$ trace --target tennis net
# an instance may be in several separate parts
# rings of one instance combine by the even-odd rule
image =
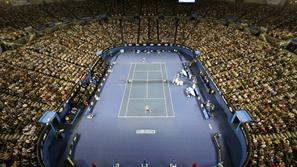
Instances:
[[[163,79],[154,79],[146,80],[135,79],[131,80],[127,80],[128,83],[167,83],[167,80]]]

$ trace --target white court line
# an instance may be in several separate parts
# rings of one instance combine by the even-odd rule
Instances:
[[[124,90],[122,97],[122,100],[120,106],[119,112],[118,113],[118,117],[119,117],[121,112],[124,99],[126,93],[127,85],[128,84],[126,81]],[[128,75],[126,80],[127,82],[128,81],[130,74],[132,66],[132,64],[130,64]]]
[[[211,130],[213,129],[210,123],[208,125]]]
[[[146,98],[148,98],[148,86],[149,88],[148,84],[149,74],[150,73],[146,72],[147,76],[146,74],[147,78],[146,76]]]
[[[176,116],[119,116],[119,118],[173,118]]]
[[[137,64],[149,64],[147,65],[152,64],[160,64],[160,62],[137,62]]]
[[[172,108],[173,116],[175,116],[174,108],[173,105],[171,93],[170,88],[168,82],[167,85],[169,90],[169,94],[171,102]],[[165,68],[165,75],[168,80],[167,70],[167,67],[165,62],[164,64]]]
[[[131,95],[132,85],[133,87],[133,82],[132,82],[130,86],[130,89],[128,95],[128,99],[126,108],[125,115],[126,116],[128,111],[129,99]],[[132,81],[134,79],[135,73],[136,72],[134,72],[137,65],[136,63],[134,66],[132,78]]]
[[[164,83],[162,82],[163,94],[164,99],[165,97],[165,106],[166,116],[168,116],[167,105],[167,101],[165,93],[165,90]],[[160,63],[161,75],[162,80],[163,82],[163,75],[162,64]]]
[[[165,98],[127,98],[130,100],[165,100]]]
[[[137,70],[133,72],[162,72],[159,70],[146,70],[148,71],[142,70]]]

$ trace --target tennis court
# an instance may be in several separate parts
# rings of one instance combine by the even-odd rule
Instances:
[[[173,53],[142,53],[136,54],[131,52],[127,52],[120,55],[116,61],[100,95],[100,99],[96,103],[93,110],[95,117],[91,119],[83,117],[74,132],[82,135],[81,136],[74,152],[74,159],[78,166],[83,167],[89,167],[91,163],[95,161],[99,167],[111,166],[112,160],[117,160],[123,166],[131,167],[138,166],[144,160],[148,161],[151,166],[161,167],[166,166],[172,159],[176,159],[179,166],[189,167],[195,160],[200,166],[207,167],[216,166],[216,150],[213,143],[212,136],[215,132],[228,129],[224,127],[222,122],[218,125],[216,120],[211,120],[205,121],[199,109],[195,98],[187,98],[184,94],[184,89],[189,85],[179,86],[175,86],[171,84],[171,80],[182,67],[181,62],[177,54]],[[144,110],[146,103],[152,109],[152,113],[145,113]],[[225,166],[232,166],[228,161],[224,161]],[[168,80],[167,83],[161,81]],[[126,80],[131,80],[130,84]],[[210,123],[212,128],[209,128]]]
[[[125,87],[118,115],[119,118],[130,118],[161,117],[173,117],[175,116],[169,87],[168,83],[168,79],[166,65],[165,63],[156,62],[146,63],[131,63],[127,79],[122,82],[125,82]],[[149,108],[149,113],[144,109],[147,107]]]

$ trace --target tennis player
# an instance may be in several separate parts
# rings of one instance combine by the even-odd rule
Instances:
[[[145,113],[149,112],[150,114],[152,111],[147,104],[145,107],[145,111],[144,109]]]

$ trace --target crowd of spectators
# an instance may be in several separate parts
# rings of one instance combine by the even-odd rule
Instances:
[[[203,54],[199,58],[203,63],[234,110],[245,109],[252,115],[254,122],[245,125],[251,136],[252,153],[249,166],[296,166],[297,139],[296,118],[297,110],[296,95],[297,91],[296,56],[286,51],[260,40],[241,27],[237,28],[225,25],[213,20],[231,17],[237,21],[251,25],[255,24],[266,27],[270,36],[283,40],[296,35],[297,31],[296,20],[297,14],[296,5],[286,6],[282,8],[261,5],[220,3],[208,2],[203,1],[193,7],[171,3],[141,4],[128,1],[129,11],[121,2],[103,3],[90,0],[70,3],[65,2],[41,5],[12,7],[8,5],[0,4],[0,40],[15,40],[26,35],[25,27],[31,26],[35,28],[39,28],[50,23],[68,21],[105,14],[109,14],[114,16],[83,24],[77,24],[62,28],[21,47],[3,52],[0,56],[0,125],[0,161],[10,166],[38,166],[36,151],[37,140],[41,129],[37,121],[45,110],[60,111],[61,105],[70,95],[73,89],[84,76],[88,69],[97,59],[95,53],[98,49],[102,50],[125,42],[130,43],[177,43],[201,50]],[[81,90],[81,97],[86,105],[95,88],[93,84]],[[107,65],[103,60],[95,69],[95,77],[99,81],[106,71]],[[210,19],[191,19],[185,16],[194,12]]]
[[[155,27],[154,24],[163,18],[162,16],[191,15],[193,13],[197,13],[199,16],[218,19],[231,19],[234,21],[251,25],[256,25],[265,27],[267,30],[267,34],[278,39],[287,39],[295,35],[297,31],[296,24],[296,20],[297,14],[296,10],[297,6],[294,1],[290,1],[282,8],[274,6],[240,3],[229,3],[221,1],[199,1],[196,5],[178,4],[173,1],[164,2],[154,1],[153,3],[144,1],[133,0],[129,1],[112,1],[111,3],[107,3],[91,0],[85,0],[87,1],[64,2],[45,4],[35,5],[15,6],[13,7],[9,4],[0,3],[0,39],[13,40],[20,38],[26,35],[28,33],[23,29],[30,26],[37,29],[41,29],[51,25],[57,22],[79,19],[86,17],[93,17],[101,15],[138,16],[157,16],[153,18],[142,18],[141,21],[136,22],[137,26],[142,26],[141,30],[148,32],[138,32],[141,36],[138,41],[141,42],[146,35],[152,33],[149,37],[155,35],[156,29],[149,30],[145,30],[146,27]],[[164,24],[159,24],[161,29],[162,25],[166,24],[167,18]],[[170,23],[174,25],[175,21],[171,20]]]
[[[241,109],[246,109],[255,121],[245,125],[252,137],[251,143],[252,147],[252,153],[250,161],[250,166],[296,166],[297,138],[296,139],[297,90],[297,86],[296,82],[297,78],[297,66],[296,55],[281,49],[272,46],[252,36],[248,33],[244,31],[211,22],[204,22],[197,25],[195,29],[188,27],[194,35],[190,35],[188,40],[184,43],[193,48],[203,51],[203,55],[199,57],[211,75],[227,101],[235,111]]]
[[[36,146],[38,137],[41,130],[40,126],[37,122],[44,110],[56,111],[60,111],[62,105],[69,97],[72,93],[73,88],[81,81],[90,68],[98,58],[95,53],[98,49],[102,49],[108,46],[109,43],[97,42],[105,36],[98,37],[104,27],[100,24],[90,24],[84,27],[79,25],[74,25],[70,27],[56,31],[54,33],[36,40],[33,44],[4,52],[0,56],[1,64],[0,73],[1,77],[0,82],[0,112],[0,122],[1,126],[0,135],[4,136],[0,140],[0,162],[4,162],[8,165],[23,166],[37,166],[38,162],[36,158]],[[99,81],[105,73],[108,65],[101,60],[94,69],[94,80]],[[91,85],[83,88],[82,87],[80,99],[87,104],[91,94],[95,91],[95,86]],[[84,31],[85,28],[88,28],[98,32]]]

